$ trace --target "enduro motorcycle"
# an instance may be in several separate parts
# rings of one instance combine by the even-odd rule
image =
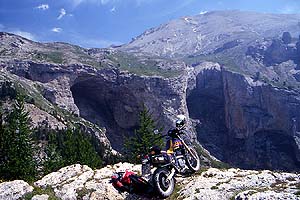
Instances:
[[[111,182],[116,189],[120,192],[125,192],[147,195],[158,195],[162,198],[167,198],[173,193],[175,185],[175,174],[185,175],[196,172],[200,169],[200,160],[196,150],[192,147],[186,144],[185,140],[180,136],[185,133],[180,128],[176,128],[169,131],[167,135],[163,135],[158,137],[169,137],[168,142],[168,151],[161,151],[161,149],[156,146],[151,147],[149,153],[143,156],[142,161],[142,177],[128,171],[115,173],[112,177]],[[154,133],[158,134],[157,129]],[[154,170],[154,173],[150,172]]]
[[[200,159],[196,150],[192,147],[186,144],[185,140],[180,136],[185,133],[180,128],[176,128],[169,131],[167,135],[161,137],[169,136],[168,144],[169,143],[167,152],[161,150],[155,146],[150,149],[150,153],[142,159],[142,175],[150,177],[148,182],[152,183],[154,189],[158,194],[161,198],[166,198],[170,196],[174,190],[175,184],[175,175],[177,174],[184,175],[196,172],[200,169]],[[155,171],[151,175],[151,167],[156,167]]]

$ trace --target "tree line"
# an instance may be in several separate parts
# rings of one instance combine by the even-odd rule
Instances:
[[[11,180],[20,179],[32,181],[41,176],[57,170],[65,166],[77,163],[87,165],[93,168],[99,168],[103,166],[103,159],[97,150],[92,138],[85,133],[80,127],[67,128],[62,130],[53,130],[45,124],[33,129],[30,125],[31,120],[29,114],[26,110],[24,97],[14,93],[12,110],[8,111],[2,111],[1,99],[0,102],[0,180]],[[162,147],[163,142],[162,138],[157,137],[153,132],[156,127],[156,122],[152,119],[152,115],[144,105],[139,117],[139,128],[135,130],[133,136],[125,139],[123,154],[121,158],[110,157],[110,163],[121,161],[127,161],[136,163],[140,163],[139,155],[144,155],[148,152],[150,147],[155,144]],[[42,147],[38,146],[43,143]]]
[[[12,110],[7,113],[4,112],[0,103],[0,179],[7,180],[21,179],[30,181],[35,179],[39,175],[43,175],[68,165],[77,163],[89,165],[91,167],[102,167],[102,161],[92,142],[92,139],[85,134],[79,127],[69,128],[62,130],[52,130],[49,128],[44,126],[32,129],[30,125],[30,117],[28,112],[26,112],[24,98],[17,95],[14,101]],[[45,135],[45,157],[42,162],[39,162],[38,147],[41,135]]]

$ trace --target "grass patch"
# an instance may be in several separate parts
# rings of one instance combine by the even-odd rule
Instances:
[[[210,166],[215,168],[222,169],[229,169],[231,166],[228,164],[214,159],[209,156],[209,155],[200,145],[194,144],[195,148],[199,155],[201,155],[207,159],[209,160],[210,164]]]
[[[179,192],[182,188],[182,186],[180,186],[177,184],[175,184],[174,190],[170,197],[167,198],[167,200],[179,200],[184,198],[181,198]]]
[[[236,72],[241,72],[240,68],[236,62],[235,63],[235,58],[221,54],[208,54],[206,55],[202,54],[200,55],[194,56],[190,56],[184,59],[184,61],[188,64],[192,66],[195,66],[205,61],[219,63],[219,64],[224,66],[227,68],[232,70]]]
[[[24,197],[25,200],[31,200],[33,196],[38,195],[40,195],[45,194],[49,196],[48,200],[60,200],[60,198],[56,197],[55,194],[54,190],[50,187],[48,187],[44,189],[38,188],[40,187],[34,187],[34,188],[33,192],[26,194]]]
[[[223,184],[229,183],[231,180],[231,179],[228,180],[223,182],[219,182],[214,186],[211,187],[212,190],[219,189],[218,185],[219,186]]]
[[[286,189],[287,187],[287,185],[288,183],[284,181],[277,179],[276,180],[274,184],[273,182],[270,186],[273,190],[278,191],[282,191]]]
[[[138,57],[131,54],[128,54],[124,52],[115,52],[107,56],[109,59],[118,66],[119,69],[129,71],[127,72],[133,73],[138,75],[155,76],[162,76],[168,78],[176,77],[180,75],[182,72],[181,70],[172,70],[162,69],[158,67],[158,61],[157,61],[153,59],[143,59],[143,60]]]
[[[196,188],[195,191],[195,193],[200,193],[201,191],[201,189],[200,188]]]
[[[218,189],[218,186],[214,185],[216,186],[212,186],[211,189],[214,190]]]
[[[64,60],[63,53],[59,51],[51,51],[47,52],[35,51],[33,55],[33,59],[37,60],[38,61],[46,61],[51,62],[57,64],[62,64]]]
[[[192,175],[197,175],[195,176],[200,175],[204,172],[205,172],[210,168],[206,166],[202,167],[201,166],[200,170],[199,170]]]
[[[94,189],[80,188],[81,189],[77,189],[76,192],[78,196],[77,197],[78,200],[80,200],[84,198],[84,197],[88,195],[89,197],[91,193],[97,190]]]

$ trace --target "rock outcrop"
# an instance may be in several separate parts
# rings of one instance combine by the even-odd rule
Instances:
[[[98,69],[82,65],[73,65],[67,66],[51,64],[38,64],[32,61],[28,62],[18,61],[4,64],[6,70],[23,78],[30,82],[38,84],[43,96],[53,104],[102,127],[105,127],[107,136],[112,146],[120,151],[124,137],[133,133],[133,129],[138,126],[138,116],[144,105],[153,113],[153,117],[158,121],[160,125],[168,128],[173,126],[173,121],[177,114],[183,113],[187,115],[185,96],[186,91],[187,77],[184,71],[183,75],[171,78],[165,78],[161,76],[140,76],[120,70],[116,68],[112,69]],[[183,62],[181,67],[186,68]]]
[[[0,61],[1,79],[8,79],[12,82],[19,83],[26,88],[31,96],[38,95],[33,102],[34,106],[28,106],[32,114],[44,115],[44,117],[34,117],[35,124],[50,120],[52,128],[57,123],[58,128],[68,124],[67,120],[76,118],[79,123],[89,124],[87,130],[101,142],[118,150],[122,150],[123,138],[131,135],[138,124],[138,114],[144,104],[148,107],[156,120],[167,129],[173,126],[174,118],[177,114],[183,114],[195,120],[189,120],[191,126],[196,125],[196,130],[189,129],[190,136],[196,139],[217,158],[235,166],[243,168],[300,170],[300,145],[299,141],[300,123],[299,109],[300,101],[299,38],[299,15],[286,15],[233,11],[214,11],[191,17],[183,17],[147,31],[128,44],[108,49],[86,49],[64,43],[38,43],[7,33],[0,33]],[[93,129],[94,124],[101,128]],[[66,112],[69,117],[62,117]],[[47,110],[43,107],[53,107]]]
[[[290,33],[288,32],[284,32],[282,37],[281,39],[277,38],[272,40],[268,39],[270,40],[265,39],[263,42],[259,42],[252,46],[249,46],[246,55],[249,55],[253,57],[256,61],[261,62],[267,66],[270,66],[278,64],[291,60],[298,64],[300,60],[300,57],[298,53],[299,51],[299,45],[297,45],[300,41],[296,41],[292,43],[291,44],[292,40]]]
[[[269,169],[298,170],[300,165],[299,155],[299,147],[297,141],[299,137],[300,125],[300,116],[298,111],[300,108],[300,95],[296,92],[278,88],[249,76],[229,71],[213,63],[203,63],[195,68],[196,74],[196,82],[189,85],[189,89],[187,100],[190,117],[194,119],[199,119],[202,123],[197,126],[197,133],[198,139],[202,145],[206,148],[215,156],[221,160],[232,164],[236,166],[253,169]]]
[[[300,178],[298,174],[284,173],[277,173],[270,171],[258,171],[234,169],[222,170],[211,168],[199,176],[190,178],[190,180],[185,180],[182,182],[189,182],[188,184],[183,186],[179,193],[179,198],[184,199],[197,199],[201,200],[212,199],[216,200],[231,199],[241,200],[252,199],[292,199],[294,200],[299,199],[297,186],[299,183]]]
[[[83,166],[78,164],[70,166],[63,168],[56,172],[49,174],[41,179],[35,182],[34,185],[41,188],[45,189],[50,187],[54,190],[55,196],[63,200],[90,199],[122,199],[126,198],[126,194],[119,194],[112,186],[109,182],[111,176],[114,172],[119,171],[124,171],[128,169],[137,173],[141,173],[140,169],[142,169],[140,165],[135,166],[131,164],[127,163],[120,163],[112,166],[110,165],[101,169],[97,170],[93,170],[87,166]]]
[[[229,169],[223,169],[209,168],[208,170],[196,175],[189,177],[177,177],[177,185],[178,191],[175,191],[171,199],[201,199],[205,200],[210,199],[219,200],[234,199],[238,200],[255,199],[289,199],[294,200],[299,199],[300,185],[300,175],[291,173],[279,173],[266,170],[262,171],[246,170],[237,169],[233,168]],[[55,172],[49,174],[34,183],[34,188],[23,181],[4,182],[0,184],[0,199],[15,199],[27,197],[27,199],[42,199],[59,198],[63,200],[90,199],[94,200],[99,199],[115,200],[120,199],[149,199],[147,197],[123,193],[118,193],[109,182],[111,175],[115,172],[130,170],[136,173],[140,173],[141,166],[127,163],[119,163],[114,165],[110,165],[100,169],[93,170],[87,166],[77,164],[65,167]]]
[[[24,195],[33,191],[33,187],[29,185],[29,184],[22,180],[17,180],[13,181],[1,183],[0,184],[0,199],[3,200],[9,199],[10,200],[17,200],[24,196]]]

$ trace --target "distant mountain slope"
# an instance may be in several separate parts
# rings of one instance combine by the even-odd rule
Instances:
[[[183,17],[179,19],[173,20],[156,28],[149,29],[128,44],[127,44],[120,48],[125,51],[171,57],[192,55],[197,54],[207,54],[212,52],[221,47],[225,44],[232,41],[236,41],[239,43],[248,45],[250,43],[258,39],[277,37],[282,34],[283,31],[288,31],[295,36],[300,32],[300,15],[293,15],[273,14],[239,11],[212,11],[201,15]]]
[[[300,56],[299,24],[300,15],[284,15],[234,11],[215,11],[193,17],[183,17],[147,31],[130,43],[120,47],[104,49],[87,49],[64,43],[37,43],[9,33],[0,33],[0,69],[6,76],[0,76],[0,83],[8,77],[13,82],[20,80],[24,87],[33,86],[32,94],[39,98],[34,102],[44,106],[35,105],[44,111],[50,110],[42,108],[49,104],[67,112],[71,118],[79,116],[101,127],[114,148],[121,151],[124,137],[129,136],[138,125],[138,114],[144,104],[148,107],[160,124],[165,127],[165,131],[173,126],[176,114],[184,114],[192,120],[188,120],[190,128],[187,132],[208,150],[215,157],[234,166],[251,169],[276,169],[294,171],[300,169]],[[192,129],[195,125],[197,130]]]

